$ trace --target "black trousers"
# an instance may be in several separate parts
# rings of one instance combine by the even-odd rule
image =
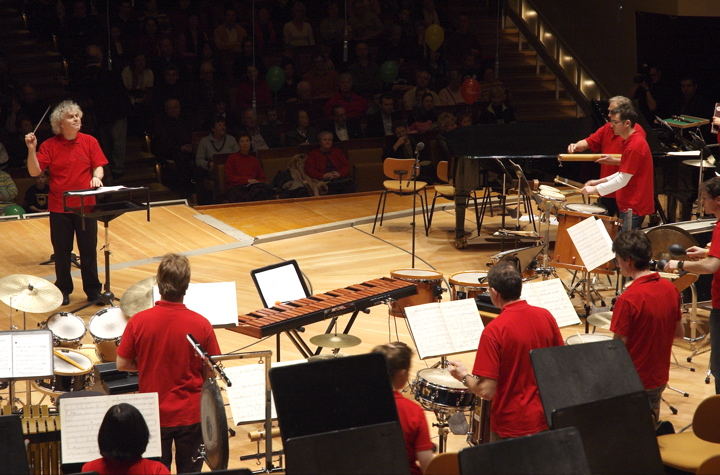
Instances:
[[[71,294],[74,288],[70,270],[74,237],[76,237],[81,261],[81,272],[84,291],[88,297],[94,297],[101,293],[101,284],[98,278],[96,249],[97,245],[97,221],[93,219],[85,219],[85,230],[82,229],[82,218],[72,213],[60,213],[50,212],[50,226],[55,265],[56,279],[55,285],[65,294]]]
[[[202,432],[200,423],[187,426],[167,427],[161,427],[161,442],[162,452],[161,461],[170,469],[172,458],[172,450],[173,440],[175,443],[175,461],[177,473],[184,473],[197,472],[201,471],[203,463],[203,459],[193,462],[193,458],[198,456],[198,449],[202,442]]]

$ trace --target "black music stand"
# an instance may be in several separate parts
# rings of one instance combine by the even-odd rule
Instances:
[[[104,242],[103,246],[104,254],[105,281],[99,302],[105,305],[110,305],[119,300],[111,291],[110,278],[110,259],[109,222],[127,212],[136,211],[145,209],[147,214],[147,221],[150,222],[150,202],[149,187],[114,187],[109,190],[103,188],[84,190],[66,191],[63,195],[63,207],[66,212],[71,212],[81,217],[83,230],[85,226],[85,219],[95,219],[104,223]],[[90,206],[84,202],[87,197],[111,197],[128,194],[124,199],[100,202]],[[80,207],[67,207],[67,197],[80,197]],[[133,194],[137,192],[144,192],[145,202],[138,203],[132,200]],[[97,302],[90,302],[72,311],[74,313],[96,303]]]
[[[3,473],[24,474],[28,474],[29,470],[20,416],[13,414],[14,415],[0,416],[0,440],[4,441],[0,445],[0,463],[3,469]]]

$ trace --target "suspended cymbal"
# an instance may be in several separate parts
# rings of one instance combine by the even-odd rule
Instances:
[[[361,339],[352,335],[344,334],[335,334],[328,333],[326,334],[316,335],[309,340],[314,345],[327,348],[346,348],[356,346],[361,343]]]
[[[685,165],[696,167],[698,167],[699,169],[701,161],[698,159],[688,159],[690,160],[685,160],[681,162]],[[705,168],[715,168],[715,164],[707,160],[702,160],[702,167]]]
[[[61,306],[63,298],[62,292],[52,283],[42,278],[30,275],[17,274],[13,274],[0,279],[0,300],[12,308],[21,311],[31,313],[44,313],[53,311]]]
[[[612,312],[609,311],[605,312],[599,312],[592,314],[587,317],[587,320],[589,324],[602,329],[609,329],[611,324]]]
[[[153,287],[155,284],[155,277],[153,276],[142,280],[134,284],[124,292],[120,300],[120,306],[125,315],[129,318],[141,311],[151,308],[154,304],[153,299]]]

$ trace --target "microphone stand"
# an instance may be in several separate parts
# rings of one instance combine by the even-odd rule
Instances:
[[[411,259],[411,268],[415,269],[416,245],[416,212],[417,190],[417,177],[419,174],[419,157],[420,153],[424,147],[424,142],[419,142],[415,147],[412,179],[413,181],[413,209],[412,232]],[[423,216],[425,219],[424,211],[423,209]]]

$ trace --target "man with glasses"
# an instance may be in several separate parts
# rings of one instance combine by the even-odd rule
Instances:
[[[605,196],[616,191],[616,199],[619,215],[623,220],[623,230],[635,229],[640,227],[646,215],[654,214],[654,190],[652,154],[644,135],[636,131],[635,127],[639,115],[631,108],[621,107],[610,114],[610,123],[614,134],[621,138],[623,148],[618,171],[608,176],[595,180],[588,180],[582,190],[583,195],[598,194]]]
[[[584,139],[568,145],[568,153],[584,152],[589,150],[596,153],[607,154],[622,154],[623,150],[623,139],[614,133],[609,119],[604,125],[599,128],[592,134]],[[600,179],[611,175],[618,171],[619,160],[608,157],[604,157],[596,161],[600,164]],[[622,107],[627,107],[632,108],[632,104],[629,98],[622,96],[615,96],[609,99],[608,110],[608,115]],[[617,206],[614,193],[610,193],[600,198],[600,203],[607,208],[609,216],[613,216],[617,215]],[[634,129],[644,137],[646,136],[646,132],[639,123],[635,123]]]

